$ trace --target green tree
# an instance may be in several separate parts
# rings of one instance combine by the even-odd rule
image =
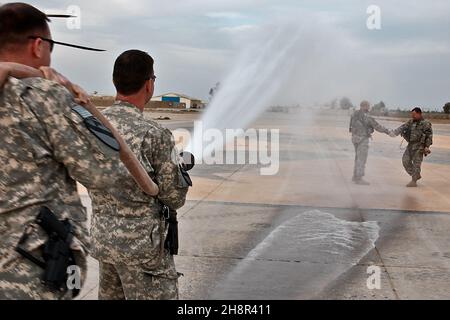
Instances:
[[[374,105],[371,110],[371,114],[376,115],[386,115],[388,112],[385,103],[382,101],[378,102],[380,103]]]
[[[347,110],[353,108],[354,108],[354,107],[351,101],[348,97],[343,97],[340,101],[339,106],[340,104],[341,109]]]
[[[447,102],[444,106],[443,108],[444,112],[444,113],[449,114],[450,114],[450,102]]]

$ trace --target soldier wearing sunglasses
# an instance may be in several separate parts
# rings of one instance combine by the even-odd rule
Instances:
[[[79,277],[82,283],[86,274],[86,255],[89,249],[89,241],[86,225],[87,215],[78,195],[76,181],[91,189],[106,189],[119,183],[119,179],[116,173],[122,165],[114,138],[102,139],[91,131],[87,124],[89,113],[75,102],[71,93],[58,83],[40,78],[23,79],[7,78],[0,95],[0,299],[71,299],[77,287],[67,287],[62,290],[56,290],[40,282],[44,271],[40,266],[16,251],[19,243],[23,250],[35,257],[44,257],[43,246],[49,236],[39,226],[36,216],[45,207],[61,220],[65,220],[72,225],[70,246],[74,261],[80,269]],[[52,40],[47,15],[30,5],[22,3],[11,3],[0,6],[0,62],[16,63],[32,69],[41,69],[50,65],[53,46],[60,43]],[[58,77],[67,84],[68,80]],[[26,234],[26,241],[21,241]]]

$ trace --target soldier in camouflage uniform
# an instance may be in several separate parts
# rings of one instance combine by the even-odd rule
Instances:
[[[114,84],[117,90],[117,96],[115,104],[102,112],[117,129],[160,189],[158,197],[150,197],[140,191],[122,169],[119,173],[124,178],[116,185],[118,196],[98,190],[90,190],[93,212],[91,231],[93,245],[92,255],[100,261],[100,276],[99,299],[108,300],[114,299],[165,300],[178,298],[178,274],[175,268],[173,257],[164,246],[167,230],[166,224],[161,213],[161,202],[174,210],[184,205],[189,184],[184,179],[179,167],[178,158],[172,133],[155,122],[145,119],[143,112],[144,106],[152,97],[154,88],[153,60],[147,53],[136,50],[130,50],[119,56],[114,67]]]
[[[368,114],[370,110],[370,105],[368,101],[363,101],[360,106],[360,110],[354,112],[351,118],[349,131],[352,135],[352,142],[355,148],[355,159],[353,179],[352,179],[355,184],[362,185],[370,185],[363,178],[365,174],[365,168],[368,156],[369,148],[369,140],[372,136],[375,130],[382,133],[390,134],[390,130],[381,125],[372,117]]]
[[[419,108],[414,108],[411,113],[412,117],[413,118],[392,132],[391,136],[394,137],[400,135],[409,143],[404,153],[402,161],[403,161],[403,165],[406,171],[412,178],[411,182],[407,184],[407,187],[417,187],[417,181],[421,179],[421,166],[424,156],[431,154],[430,148],[433,143],[433,134],[432,125],[429,121],[424,119],[422,115],[422,110]]]
[[[76,260],[82,268],[82,280],[86,272],[86,256],[88,245],[86,222],[87,218],[86,212],[80,201],[75,180],[92,189],[104,189],[119,183],[116,173],[120,163],[119,154],[95,137],[86,127],[81,117],[73,109],[76,105],[69,91],[61,85],[39,78],[30,78],[22,81],[9,77],[0,95],[0,245],[0,299],[50,299],[71,298],[71,292],[53,292],[41,283],[42,269],[17,253],[15,249],[24,231],[26,225],[32,225],[41,207],[46,206],[56,214],[60,219],[67,218],[75,228],[74,233],[75,239],[72,244]],[[50,65],[51,43],[40,38],[51,38],[47,16],[36,8],[22,3],[4,5],[0,7],[0,61],[18,62],[36,68]],[[42,244],[47,240],[47,236],[43,230],[36,225],[23,247],[34,255],[42,256]],[[30,36],[38,36],[31,40]]]

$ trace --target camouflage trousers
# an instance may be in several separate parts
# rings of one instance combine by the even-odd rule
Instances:
[[[174,258],[167,252],[160,267],[153,270],[146,268],[145,264],[141,265],[109,264],[100,261],[99,268],[99,276],[100,280],[99,287],[99,300],[178,300],[178,275],[175,270]]]
[[[418,180],[421,176],[421,166],[423,161],[424,155],[424,148],[421,146],[412,145],[408,145],[408,146],[404,153],[402,161],[404,167],[406,171],[413,179]]]
[[[366,163],[368,158],[369,146],[369,138],[357,139],[359,138],[354,137],[352,140],[353,143],[355,148],[355,159],[354,168],[353,179],[360,179],[365,175],[365,171]]]

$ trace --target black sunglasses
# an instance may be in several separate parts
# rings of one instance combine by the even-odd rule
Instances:
[[[93,51],[99,52],[103,52],[107,50],[93,48],[82,46],[67,43],[55,41],[54,40],[38,36],[30,36],[27,38],[32,39],[40,39],[50,44],[50,51],[52,52],[55,44],[66,46],[79,49]]]

